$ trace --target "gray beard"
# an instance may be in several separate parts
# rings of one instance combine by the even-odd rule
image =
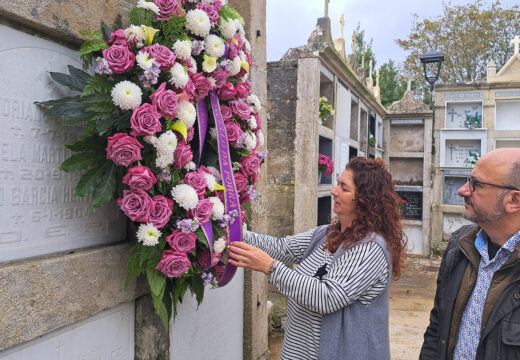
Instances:
[[[490,223],[500,218],[504,213],[504,208],[502,207],[502,203],[503,197],[499,196],[492,212],[490,213],[481,212],[472,205],[474,210],[473,214],[466,215],[464,212],[463,216],[464,218],[474,223],[479,224]]]

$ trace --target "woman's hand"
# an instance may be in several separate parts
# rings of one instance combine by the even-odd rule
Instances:
[[[232,243],[228,246],[229,262],[233,265],[240,267],[247,268],[253,270],[262,272],[267,275],[269,267],[273,261],[273,260],[268,254],[261,250],[251,245],[241,242],[236,241]]]

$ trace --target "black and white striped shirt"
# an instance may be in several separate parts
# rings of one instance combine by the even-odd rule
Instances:
[[[276,286],[280,292],[288,297],[287,324],[280,360],[307,360],[318,359],[321,329],[322,315],[337,311],[357,301],[367,305],[384,290],[389,277],[388,264],[382,248],[374,242],[363,243],[347,251],[330,266],[333,255],[320,246],[300,263],[302,258],[310,244],[314,229],[307,232],[281,238],[249,232],[245,232],[244,241],[263,250],[275,259],[279,261],[269,279],[270,283]],[[327,263],[327,274],[320,279],[314,276],[319,268]],[[295,270],[282,263],[299,264]]]

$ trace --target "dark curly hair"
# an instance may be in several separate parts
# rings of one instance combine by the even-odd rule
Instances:
[[[351,247],[371,233],[375,232],[384,238],[392,259],[392,268],[393,278],[397,279],[400,277],[406,243],[406,238],[403,231],[398,203],[398,196],[394,189],[392,178],[383,159],[371,159],[360,157],[355,157],[348,163],[345,170],[352,170],[355,188],[356,206],[356,218],[345,231],[341,233],[341,226],[339,219],[335,219],[327,229],[327,249],[333,253],[341,246]]]

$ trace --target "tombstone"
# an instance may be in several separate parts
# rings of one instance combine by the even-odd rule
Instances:
[[[422,189],[418,189],[413,191],[405,190],[397,190],[398,195],[402,199],[401,212],[403,219],[412,220],[422,220],[422,206],[423,208],[422,199]]]
[[[444,177],[443,196],[443,202],[446,204],[453,204],[464,205],[464,199],[457,194],[458,190],[467,182],[466,177],[446,176]]]
[[[0,262],[62,251],[118,242],[126,238],[125,219],[113,203],[94,212],[90,199],[74,199],[74,188],[80,176],[59,172],[58,167],[70,153],[63,145],[75,142],[80,134],[78,128],[65,128],[57,121],[45,118],[41,110],[34,102],[65,96],[65,90],[50,78],[49,71],[65,72],[68,65],[82,67],[76,54],[71,50],[46,40],[0,25],[4,40],[0,49],[0,71],[2,78],[2,86],[0,90],[0,123],[5,135],[0,143],[0,216],[3,220],[0,230]]]
[[[470,156],[470,152],[473,153],[481,154],[481,144],[479,140],[446,140],[445,161],[445,167],[466,167],[466,159]]]
[[[483,112],[482,101],[473,101],[471,102],[448,102],[446,108],[446,122],[445,127],[448,128],[483,128],[483,120],[482,116]],[[473,127],[470,126],[473,122]]]
[[[518,116],[520,113],[520,100],[501,100],[496,102],[496,115],[495,130],[520,130],[520,122]]]

